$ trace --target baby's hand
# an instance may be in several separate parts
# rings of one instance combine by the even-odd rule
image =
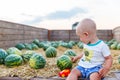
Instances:
[[[72,56],[71,58],[72,62],[76,62],[77,61],[77,57],[76,56],[74,57]]]
[[[107,74],[109,70],[110,69],[102,68],[99,70],[99,74],[101,77],[105,77],[106,73]]]

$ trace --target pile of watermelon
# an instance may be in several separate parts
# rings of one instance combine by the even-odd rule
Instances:
[[[111,49],[116,50],[120,50],[120,43],[118,42],[114,39],[113,39],[109,41],[106,41],[106,43],[109,47]]]
[[[66,42],[64,41],[39,41],[38,39],[34,39],[31,43],[19,43],[14,46],[16,47],[11,47],[5,50],[4,49],[0,49],[0,64],[2,64],[10,68],[12,67],[24,65],[22,64],[29,64],[30,67],[36,69],[40,69],[45,67],[46,65],[46,61],[45,57],[41,54],[37,52],[34,51],[41,48],[45,51],[45,56],[48,58],[52,58],[57,57],[56,63],[57,67],[61,70],[66,69],[71,69],[73,64],[70,57],[72,56],[76,56],[76,54],[72,49],[72,47],[76,45],[77,46],[81,45],[83,43],[79,42],[80,43],[73,41]],[[57,49],[55,49],[59,47],[60,46],[67,48],[67,49],[63,54],[62,56],[57,56]],[[25,51],[23,54],[22,50],[26,50]]]
[[[8,67],[13,67],[22,65],[24,63],[29,62],[30,67],[33,68],[37,69],[40,68],[44,68],[44,67],[46,63],[46,61],[44,57],[40,54],[33,51],[27,51],[23,54],[20,50],[15,47],[9,47],[11,48],[6,49],[8,50],[0,49],[0,64],[3,64]]]
[[[19,43],[14,46],[20,50],[26,49],[29,50],[36,50],[40,48],[43,48],[44,52],[48,47],[52,46],[50,47],[58,48],[60,46],[70,49],[72,49],[72,47],[76,45],[80,48],[83,48],[82,42],[68,41],[70,42],[60,41],[39,41],[38,39],[34,39],[31,43]]]
[[[14,46],[16,47],[11,47],[5,50],[4,49],[0,49],[0,64],[2,64],[8,67],[22,66],[24,64],[28,64],[31,68],[35,69],[39,69],[43,68],[48,65],[46,58],[57,58],[55,64],[56,62],[56,66],[61,70],[67,69],[71,69],[74,63],[71,61],[71,57],[76,56],[77,56],[76,52],[73,50],[71,49],[75,46],[76,46],[80,49],[83,49],[83,43],[81,41],[77,42],[73,41],[66,41],[68,42],[62,41],[40,41],[37,39],[34,40],[30,43],[19,43]],[[111,40],[106,42],[106,43],[110,48],[111,49],[120,50],[120,43],[113,39]],[[65,48],[66,48],[65,52],[62,53],[62,55],[58,56],[57,48],[61,46]],[[39,53],[34,50],[38,50],[39,49],[43,49],[45,53],[45,55],[42,55],[39,51]],[[118,60],[120,64],[120,56],[118,59]],[[25,52],[22,52],[22,50],[25,50]]]

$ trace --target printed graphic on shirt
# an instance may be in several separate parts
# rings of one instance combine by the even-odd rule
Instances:
[[[93,51],[91,50],[87,50],[89,49],[84,48],[85,60],[83,61],[89,61],[90,63],[92,56],[93,58]]]

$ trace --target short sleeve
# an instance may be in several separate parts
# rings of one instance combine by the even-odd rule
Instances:
[[[108,48],[107,44],[103,43],[105,44],[102,46],[102,53],[104,57],[109,56],[111,53],[109,47]]]

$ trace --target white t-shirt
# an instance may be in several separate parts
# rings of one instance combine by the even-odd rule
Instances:
[[[88,45],[84,44],[83,52],[84,51],[83,57],[81,58],[78,64],[79,65],[85,68],[89,68],[94,67],[100,65],[102,65],[104,63],[105,59],[104,57],[109,56],[110,55],[110,51],[108,45],[107,47],[107,43],[106,45],[102,40],[97,40],[99,41],[94,44],[86,44]]]

